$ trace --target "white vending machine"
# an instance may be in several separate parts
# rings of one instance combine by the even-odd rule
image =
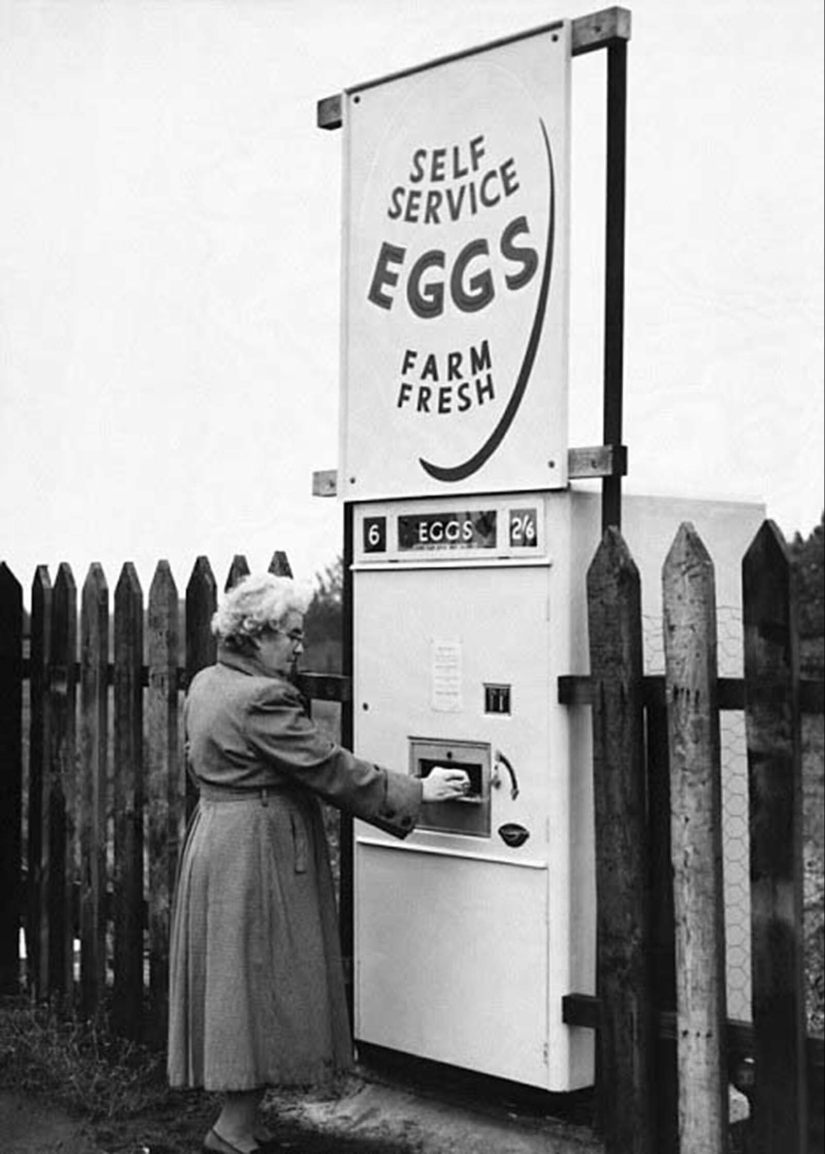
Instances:
[[[355,1033],[358,1040],[542,1087],[567,1090],[592,1079],[592,1036],[561,1024],[561,995],[571,989],[571,973],[592,974],[592,864],[576,866],[590,855],[589,806],[570,797],[588,775],[572,773],[570,718],[553,698],[557,674],[570,672],[567,371],[570,22],[557,21],[538,30],[345,91],[341,103],[344,149],[341,440],[338,495],[352,507],[355,543],[352,559],[355,747],[361,755],[421,777],[445,762],[465,768],[473,789],[463,802],[427,808],[418,829],[403,842],[357,825],[354,845]]]
[[[584,577],[601,535],[599,497],[572,489],[567,423],[571,22],[562,19],[532,32],[346,90],[340,101],[344,157],[341,436],[337,489],[351,526],[354,745],[359,755],[421,778],[443,763],[464,768],[473,788],[463,800],[425,808],[417,829],[403,842],[358,822],[354,832],[354,1020],[356,1040],[559,1093],[593,1083],[594,1032],[562,1023],[563,995],[595,992],[595,901],[590,710],[558,704],[558,677],[589,672]],[[681,518],[719,524],[715,544],[749,539],[730,531],[738,515],[646,501],[627,506],[623,530],[656,602],[661,564]]]
[[[571,1090],[592,1082],[592,1032],[568,1028],[561,1021],[561,997],[572,990],[593,990],[595,904],[588,734],[575,733],[569,710],[557,702],[557,678],[573,670],[570,571],[571,503],[565,494],[532,493],[387,502],[358,507],[355,516],[354,591],[354,680],[355,748],[365,756],[422,778],[436,765],[456,765],[469,774],[472,792],[460,801],[427,806],[418,829],[403,842],[357,822],[355,838],[355,1031],[357,1039],[550,1090]]]

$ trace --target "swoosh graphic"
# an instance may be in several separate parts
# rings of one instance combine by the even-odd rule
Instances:
[[[547,155],[550,179],[549,192],[549,221],[544,270],[533,324],[523,360],[512,395],[498,424],[482,447],[469,459],[458,465],[446,467],[419,458],[419,462],[424,470],[435,479],[448,482],[455,482],[466,478],[478,470],[496,450],[505,436],[519,408],[531,374],[541,335],[550,283],[554,242],[554,211],[555,205],[553,160],[547,132],[544,121],[540,119]]]

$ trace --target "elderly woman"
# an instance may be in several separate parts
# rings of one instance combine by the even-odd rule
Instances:
[[[256,1113],[266,1086],[317,1083],[351,1067],[352,1052],[340,960],[333,886],[318,798],[403,838],[414,828],[421,804],[459,797],[469,785],[463,772],[439,768],[422,781],[360,759],[323,736],[307,714],[291,680],[303,643],[303,618],[309,597],[291,580],[267,574],[245,578],[226,595],[212,623],[219,642],[217,664],[201,671],[191,682],[185,706],[188,762],[201,795],[183,849],[172,921],[168,1067],[171,1086],[224,1091],[223,1109],[204,1141],[204,1151],[247,1154],[257,1149]]]

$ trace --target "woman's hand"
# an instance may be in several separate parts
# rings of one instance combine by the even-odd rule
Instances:
[[[427,803],[448,801],[463,797],[468,793],[470,786],[469,777],[465,771],[437,765],[422,781],[423,791],[423,802]]]

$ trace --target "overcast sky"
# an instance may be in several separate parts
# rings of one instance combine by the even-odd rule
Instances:
[[[113,591],[123,561],[135,561],[146,593],[158,559],[168,559],[182,591],[197,555],[206,554],[221,584],[235,552],[262,568],[276,549],[287,550],[297,575],[310,579],[341,551],[340,512],[335,502],[311,497],[312,472],[337,466],[342,134],[316,128],[316,102],[348,86],[598,6],[519,0],[0,0],[0,534],[0,553],[28,592],[35,566],[70,561],[79,586],[91,561],[101,561]],[[630,451],[629,492],[759,499],[787,535],[816,525],[823,507],[823,8],[820,0],[636,0],[629,60],[625,441]],[[573,61],[570,406],[570,445],[600,443],[604,128],[604,53]]]

